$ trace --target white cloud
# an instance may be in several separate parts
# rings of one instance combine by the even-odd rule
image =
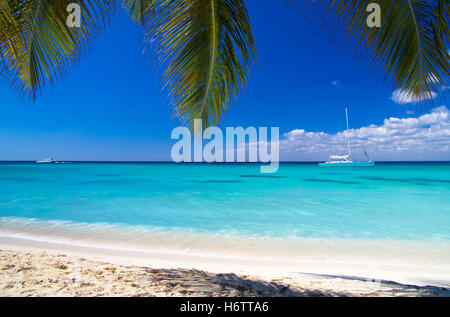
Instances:
[[[385,119],[383,125],[374,125],[348,130],[355,159],[362,159],[362,144],[366,147],[372,158],[376,160],[450,160],[450,111],[444,105],[433,110],[429,113],[421,115],[417,118],[392,118]],[[302,129],[296,129],[284,134],[280,142],[281,160],[325,160],[330,154],[345,154],[345,132],[330,134],[323,132],[309,132]]]
[[[333,80],[335,81],[332,81],[331,85],[333,86],[337,86],[341,84],[342,83],[338,80]]]
[[[437,98],[437,94],[435,92],[427,93],[422,93],[420,96],[408,94],[400,89],[397,89],[393,91],[391,98],[393,101],[399,104],[403,104],[414,103],[421,101]]]
[[[390,99],[399,104],[406,104],[419,102],[436,98],[439,95],[435,92],[429,92],[431,93],[424,92],[419,95],[420,96],[414,95],[409,94],[401,89],[397,89],[393,91]],[[427,78],[427,82],[430,84],[436,84],[440,83],[440,79],[434,75],[429,75]],[[449,88],[441,82],[441,91],[445,91]]]

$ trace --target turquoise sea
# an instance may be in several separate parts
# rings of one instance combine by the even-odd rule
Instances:
[[[121,255],[131,264],[193,267],[209,270],[211,265],[220,266],[220,271],[267,268],[271,272],[308,272],[318,274],[338,274],[364,276],[414,283],[450,286],[450,163],[379,163],[372,168],[319,167],[315,164],[299,163],[282,163],[277,174],[260,174],[260,164],[212,164],[132,163],[74,163],[47,165],[28,163],[0,163],[0,248],[17,245],[74,252]]]
[[[282,163],[277,174],[259,174],[259,164],[183,164],[161,163],[75,163],[44,165],[29,163],[0,163],[0,233],[8,228],[8,224],[53,223],[51,224],[95,225],[177,232],[262,237],[285,237],[343,239],[375,239],[437,241],[450,241],[450,163],[378,163],[374,168],[324,168],[311,163]]]

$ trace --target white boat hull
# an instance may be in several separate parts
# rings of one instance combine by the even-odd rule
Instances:
[[[323,167],[373,167],[375,164],[375,162],[326,162],[324,163],[319,163],[318,166]]]

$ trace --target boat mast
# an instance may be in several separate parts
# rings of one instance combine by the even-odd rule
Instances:
[[[347,138],[348,154],[350,158],[351,155],[350,147],[349,136],[349,130],[348,132],[349,128],[348,117],[348,111],[346,106],[345,110],[346,116],[346,125],[347,129],[346,132]]]
[[[362,145],[363,147],[364,153],[368,161],[371,162],[371,161],[370,157],[369,157],[365,147],[364,146],[365,145]]]

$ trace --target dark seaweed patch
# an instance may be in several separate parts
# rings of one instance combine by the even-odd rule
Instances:
[[[112,177],[121,176],[118,174],[99,174],[95,176],[104,177]]]
[[[114,180],[102,180],[82,181],[76,181],[72,183],[74,183],[84,185],[99,184],[103,184],[107,185],[112,184],[123,184],[142,183],[147,183],[151,181],[140,179],[116,179]]]
[[[247,178],[272,178],[276,179],[287,178],[289,177],[283,176],[267,175],[241,175],[238,177]]]
[[[2,177],[4,178],[0,178],[0,181],[4,181],[21,182],[40,182],[45,181],[45,180],[37,178],[38,177]]]
[[[383,177],[365,176],[360,176],[360,178],[371,180],[380,181],[394,182],[411,183],[450,183],[450,180],[435,179],[423,178],[387,178]]]
[[[330,183],[347,184],[360,184],[360,182],[348,181],[331,180],[329,179],[304,179],[304,181],[309,182],[319,182]]]
[[[215,183],[243,183],[242,181],[232,180],[189,180],[189,182],[198,183],[206,184]]]

